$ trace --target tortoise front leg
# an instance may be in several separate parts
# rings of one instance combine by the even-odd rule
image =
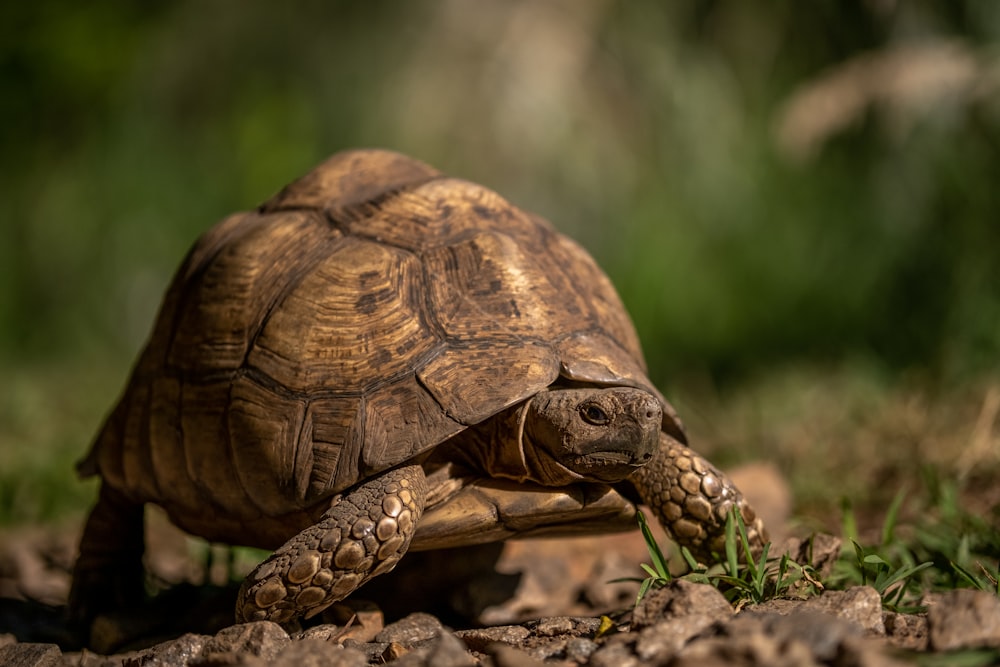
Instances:
[[[759,551],[768,538],[763,523],[730,479],[705,459],[667,434],[661,431],[658,449],[651,462],[629,476],[643,502],[650,507],[669,536],[679,544],[688,547],[694,556],[703,562],[711,562],[713,553],[723,555],[725,547],[725,523],[732,507],[737,506],[745,522],[752,551]]]
[[[319,522],[297,534],[252,571],[242,584],[236,607],[237,622],[267,620],[284,623],[301,616],[311,617],[335,602],[344,598],[368,580],[392,569],[407,550],[424,506],[426,491],[425,476],[420,466],[414,465],[394,469],[363,484],[336,498]]]
[[[144,598],[144,576],[142,560],[144,549],[144,516],[142,504],[136,504],[106,484],[102,484],[97,502],[86,523],[74,569],[69,601],[70,616],[76,622],[85,624],[104,611],[136,607]]]

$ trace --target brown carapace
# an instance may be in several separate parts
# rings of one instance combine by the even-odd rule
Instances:
[[[269,619],[283,624],[315,614],[397,563],[406,551],[466,545],[515,537],[634,529],[636,502],[648,503],[668,533],[705,559],[720,549],[728,510],[739,507],[755,544],[764,539],[763,527],[737,490],[718,470],[688,448],[679,418],[648,379],[636,331],[610,281],[583,249],[539,217],[521,210],[487,188],[444,175],[425,164],[388,150],[357,150],[335,155],[252,212],[232,215],[207,232],[190,251],[168,289],[152,333],[122,396],[79,470],[102,478],[100,497],[85,528],[71,594],[71,610],[83,621],[108,608],[135,604],[142,598],[143,504],[160,504],[179,527],[209,540],[276,550],[243,583],[235,615],[240,620]]]

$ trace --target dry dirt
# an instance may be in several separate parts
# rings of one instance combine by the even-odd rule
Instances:
[[[638,564],[649,560],[639,533],[570,539],[519,541],[473,549],[408,555],[396,570],[358,591],[348,603],[333,606],[310,627],[290,632],[272,623],[231,624],[237,585],[228,583],[231,567],[238,572],[253,564],[225,562],[226,550],[212,549],[214,564],[192,554],[191,542],[153,511],[149,520],[147,565],[153,584],[166,590],[139,612],[99,618],[87,638],[67,629],[65,608],[79,525],[25,529],[0,533],[0,665],[29,666],[69,665],[146,667],[156,665],[434,665],[583,665],[606,666],[682,665],[902,665],[925,653],[1000,647],[1000,598],[963,589],[927,597],[927,613],[906,615],[883,612],[878,595],[871,587],[829,592],[807,600],[779,600],[735,612],[714,588],[680,581],[650,594],[634,609],[636,583],[608,583],[615,578],[640,576]],[[737,472],[738,479],[772,527],[785,525],[789,497],[767,468]],[[825,540],[827,557],[836,552],[835,540]]]

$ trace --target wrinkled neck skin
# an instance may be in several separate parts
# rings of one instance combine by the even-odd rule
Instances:
[[[487,472],[488,476],[509,479],[519,482],[532,482],[545,486],[565,486],[584,481],[592,481],[568,469],[557,461],[540,446],[533,442],[525,427],[530,408],[530,398],[463,432],[457,439],[453,455],[460,457],[470,468]]]

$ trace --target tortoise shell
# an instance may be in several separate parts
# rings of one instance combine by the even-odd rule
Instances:
[[[255,521],[305,515],[359,481],[408,460],[560,380],[642,388],[661,398],[664,430],[684,440],[677,416],[648,380],[636,331],[610,281],[582,248],[538,217],[520,210],[487,188],[447,176],[420,162],[388,151],[364,150],[337,154],[254,211],[229,217],[202,236],[185,259],[166,294],[149,341],[116,408],[106,422],[81,470],[96,475],[134,501],[162,504],[178,525],[209,538],[271,546],[289,535],[253,536]],[[312,517],[291,522],[307,526]]]

